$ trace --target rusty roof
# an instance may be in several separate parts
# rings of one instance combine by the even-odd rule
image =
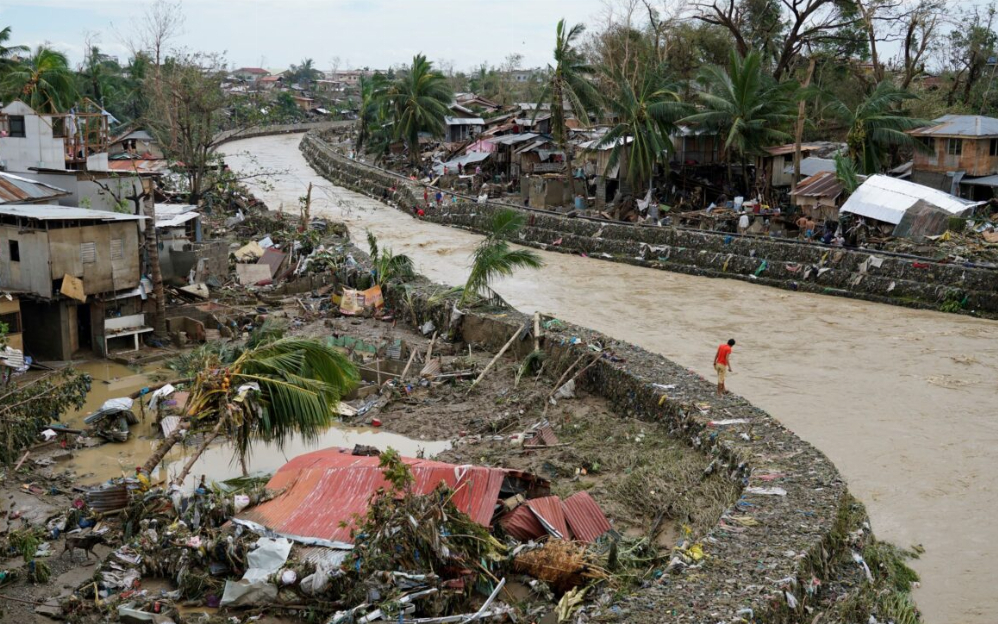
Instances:
[[[791,194],[792,196],[813,197],[836,199],[843,191],[843,187],[841,182],[837,178],[835,172],[824,171],[811,176],[799,182],[795,191]]]
[[[332,448],[297,456],[276,472],[267,484],[267,489],[284,492],[275,498],[243,512],[237,519],[261,525],[278,534],[294,538],[316,539],[348,544],[353,542],[349,530],[356,517],[366,513],[369,499],[379,488],[388,486],[379,467],[379,457],[353,456]],[[454,491],[452,502],[478,524],[489,527],[505,478],[516,473],[502,469],[465,465],[461,466],[417,458],[401,458],[410,468],[415,479],[414,492],[421,494],[429,493],[443,482]]]
[[[44,183],[5,172],[0,172],[0,204],[48,203],[52,199],[70,195],[69,191]]]
[[[594,499],[585,491],[581,491],[562,501],[562,505],[567,524],[576,540],[591,543],[611,529],[608,519]]]

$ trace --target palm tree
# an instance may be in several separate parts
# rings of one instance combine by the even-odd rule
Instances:
[[[731,157],[736,156],[741,162],[745,191],[750,192],[747,170],[747,161],[750,156],[765,155],[764,147],[789,140],[790,136],[784,129],[796,118],[791,113],[792,104],[788,94],[794,83],[777,83],[766,73],[761,70],[761,58],[758,52],[751,52],[742,58],[732,51],[730,57],[730,70],[717,66],[709,66],[702,69],[698,81],[704,89],[697,94],[702,107],[701,111],[685,118],[680,122],[699,125],[709,130],[717,131],[722,138],[725,158],[728,163],[728,177],[731,184]]]
[[[372,265],[372,271],[376,285],[383,286],[393,280],[405,281],[415,277],[415,270],[413,260],[406,254],[395,254],[390,247],[379,247],[376,235],[368,229],[366,233]]]
[[[30,51],[28,47],[23,45],[5,46],[10,39],[11,35],[11,27],[8,26],[0,30],[0,78],[11,67],[15,64],[14,57],[22,53],[26,53]]]
[[[463,307],[474,296],[481,295],[496,279],[510,276],[517,268],[541,268],[543,263],[539,256],[531,250],[512,250],[507,240],[519,231],[525,224],[524,214],[511,209],[503,209],[495,214],[489,226],[486,238],[480,242],[473,254],[471,271],[464,287],[458,306]]]
[[[599,100],[598,93],[592,82],[593,70],[575,44],[584,31],[584,25],[578,24],[567,30],[563,18],[557,25],[554,55],[555,65],[550,68],[550,79],[541,94],[534,115],[546,104],[550,106],[553,137],[565,156],[573,197],[575,193],[575,181],[572,175],[572,155],[567,145],[568,135],[565,112],[566,105],[570,106],[577,120],[584,126],[589,126],[589,111],[597,109]]]
[[[667,155],[674,147],[669,135],[675,128],[675,121],[681,117],[686,108],[680,101],[678,90],[673,84],[668,82],[657,72],[645,69],[634,86],[620,70],[614,70],[608,80],[613,89],[604,99],[604,105],[618,120],[596,145],[597,149],[612,146],[607,166],[607,172],[621,163],[632,188],[642,188],[653,179],[655,165],[659,162],[668,163]]]
[[[373,77],[361,76],[359,82],[360,103],[358,118],[358,134],[355,146],[355,151],[358,155],[362,154],[365,145],[381,125],[384,117],[385,100],[388,83],[382,74],[376,73]]]
[[[322,72],[315,68],[313,59],[306,57],[299,66],[291,65],[289,73],[292,81],[297,83],[305,89],[314,81],[322,77]]]
[[[0,92],[5,101],[20,99],[40,113],[54,113],[66,110],[72,106],[76,99],[77,93],[73,74],[65,54],[39,45],[33,55],[10,69],[0,84]]]
[[[445,118],[449,113],[449,108],[453,100],[453,92],[446,78],[434,70],[432,65],[423,54],[414,56],[412,65],[401,72],[386,91],[385,98],[391,112],[395,138],[405,142],[409,152],[410,162],[414,165],[418,164],[420,157],[418,139],[420,132],[427,132],[438,138],[443,136],[446,128]]]
[[[825,95],[830,100],[824,109],[848,128],[846,138],[850,158],[855,162],[859,171],[864,174],[880,173],[886,165],[890,148],[907,147],[927,149],[915,138],[905,131],[929,125],[929,121],[911,117],[899,108],[904,102],[918,98],[918,96],[896,86],[888,80],[879,83],[854,111],[839,99]]]
[[[835,177],[842,186],[847,196],[850,195],[859,187],[860,183],[855,163],[852,159],[845,157],[840,154],[834,154]]]
[[[184,414],[184,421],[178,431],[188,428],[207,435],[177,480],[182,481],[190,467],[211,441],[223,433],[228,433],[234,441],[236,456],[245,464],[253,440],[276,443],[279,448],[294,434],[313,441],[330,425],[339,399],[355,385],[357,378],[356,368],[342,353],[320,342],[296,338],[276,338],[281,334],[275,333],[249,346],[240,353],[205,349],[201,361],[194,366],[199,371],[193,383]],[[163,441],[143,468],[150,473],[182,436],[173,435]],[[225,357],[226,352],[236,358],[231,361]]]

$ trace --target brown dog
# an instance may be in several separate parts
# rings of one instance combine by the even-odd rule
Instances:
[[[77,535],[67,535],[65,541],[65,547],[60,557],[64,556],[66,552],[70,552],[73,558],[76,549],[83,549],[88,559],[95,546],[104,542],[103,536],[99,534],[89,533]]]

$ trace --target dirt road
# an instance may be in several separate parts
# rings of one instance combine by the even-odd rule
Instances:
[[[995,458],[998,453],[998,323],[824,296],[788,292],[736,281],[689,276],[555,253],[542,253],[547,268],[534,272],[524,271],[498,285],[496,291],[524,312],[540,310],[657,352],[704,375],[710,375],[715,346],[733,336],[737,340],[727,387],[769,412],[827,454],[843,472],[854,494],[867,504],[877,536],[903,546],[923,544],[927,552],[913,565],[923,578],[915,597],[930,624],[994,622],[998,615],[998,523],[998,479]],[[297,148],[300,134],[243,140],[224,146],[235,171],[252,167],[249,152],[261,166],[288,171],[258,193],[270,206],[297,212],[297,201],[310,181],[318,187],[314,211],[346,222],[357,240],[368,227],[385,244],[413,257],[419,271],[437,281],[455,285],[465,281],[469,254],[479,237],[471,233],[419,221],[357,194],[333,186],[310,169]]]

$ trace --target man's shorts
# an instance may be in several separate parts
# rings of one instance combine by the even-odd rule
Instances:
[[[718,383],[724,384],[726,373],[726,366],[722,364],[718,363],[719,364],[715,364],[715,369],[718,375]]]

